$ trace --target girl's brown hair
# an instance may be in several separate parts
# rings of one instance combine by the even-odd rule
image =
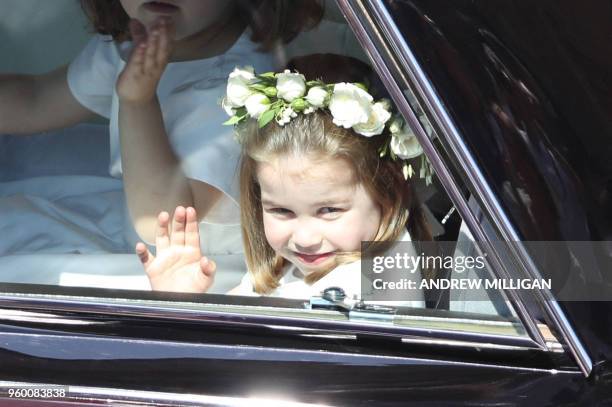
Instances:
[[[257,179],[257,165],[261,162],[268,162],[277,157],[306,154],[321,159],[344,159],[353,169],[355,185],[362,184],[368,194],[381,207],[381,221],[375,240],[377,253],[388,249],[408,228],[413,239],[430,240],[431,236],[417,199],[413,195],[410,185],[403,177],[399,162],[379,158],[378,149],[388,136],[387,134],[368,138],[356,135],[352,130],[336,126],[328,113],[320,111],[307,115],[301,114],[283,127],[273,122],[259,130],[256,124],[250,123],[243,130],[243,155],[240,168],[241,208],[241,220],[246,259],[256,292],[263,294],[269,293],[278,287],[284,263],[283,258],[277,255],[267,242],[264,231],[260,188]],[[324,276],[326,272],[307,276],[306,282],[312,283]],[[340,262],[355,260],[359,256],[349,252]]]
[[[251,28],[253,41],[260,44],[262,49],[269,50],[279,42],[286,43],[290,41],[302,31],[306,31],[316,26],[323,17],[324,11],[322,1],[314,0],[236,0],[236,14],[243,20],[244,24]],[[130,39],[128,24],[130,19],[124,10],[119,0],[79,0],[96,33],[112,36],[115,41],[120,42]]]

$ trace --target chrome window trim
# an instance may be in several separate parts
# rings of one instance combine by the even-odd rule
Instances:
[[[478,200],[504,240],[511,241],[520,241],[518,233],[512,225],[475,162],[474,158],[460,136],[459,132],[408,45],[403,38],[381,0],[337,0],[339,6],[362,46],[367,52],[382,80],[392,95],[399,109],[413,128],[418,139],[428,156],[441,181],[476,240],[486,241],[486,233],[467,207],[467,202],[454,183],[451,173],[437,152],[399,87],[396,83],[368,31],[359,17],[359,12],[367,17],[372,27],[381,27],[385,37],[395,52],[394,57],[399,58],[404,72],[408,74],[407,82],[411,85],[412,89],[425,104],[424,109],[431,119],[439,137],[443,137],[461,168],[467,176],[465,181]],[[584,375],[588,376],[592,370],[592,361],[560,307],[549,290],[535,292],[540,305],[557,331],[559,332]],[[547,345],[537,328],[536,321],[518,297],[512,292],[506,292],[529,333],[538,345],[545,348]],[[518,250],[512,253],[526,275],[532,278],[541,278],[541,274],[523,246],[518,244]],[[507,274],[500,259],[496,256],[493,271]]]
[[[316,363],[324,365],[401,366],[427,365],[432,366],[452,365],[454,366],[481,367],[513,371],[551,373],[571,375],[581,375],[580,370],[559,370],[552,368],[544,368],[503,365],[487,362],[448,360],[438,360],[431,357],[420,357],[413,355],[381,355],[348,351],[330,351],[323,349],[298,349],[259,345],[238,345],[239,353],[227,353],[231,349],[237,349],[232,345],[222,344],[188,343],[172,340],[159,340],[127,339],[123,337],[108,337],[102,338],[92,335],[80,336],[72,335],[42,334],[32,335],[24,333],[0,333],[0,339],[9,344],[19,343],[19,349],[23,349],[33,344],[37,345],[43,342],[49,343],[48,348],[63,346],[73,341],[89,344],[99,352],[92,358],[98,361],[115,361],[119,359],[158,360],[170,355],[174,358],[191,358],[203,361],[216,359],[234,361],[245,358],[251,361],[274,362],[285,362],[298,361],[302,363]],[[127,350],[118,357],[109,351],[118,342]],[[409,344],[431,344],[424,341],[420,342],[410,338],[404,343]],[[502,350],[524,351],[524,348],[502,347]],[[38,357],[46,352],[34,353],[30,352],[30,356]],[[85,347],[81,354],[89,352],[89,348]],[[156,350],[152,355],[147,346]],[[471,347],[480,347],[480,344],[471,344]],[[449,346],[456,346],[456,343],[448,343]],[[3,387],[0,383],[0,396]]]
[[[62,325],[62,316],[53,314],[51,318],[45,318],[43,314],[49,314],[53,312],[70,312],[70,325],[89,325],[85,318],[81,319],[74,314],[90,314],[123,317],[138,317],[174,321],[188,321],[196,323],[206,323],[229,326],[262,327],[275,331],[301,331],[305,334],[333,333],[338,334],[376,335],[401,340],[407,337],[418,337],[452,341],[458,346],[467,343],[481,342],[502,348],[510,346],[526,349],[543,349],[535,344],[528,336],[465,331],[431,327],[426,324],[419,326],[396,325],[367,322],[312,318],[305,318],[296,316],[266,315],[260,313],[239,311],[240,306],[235,306],[234,310],[222,312],[213,310],[195,309],[197,305],[215,307],[215,304],[189,304],[164,301],[136,300],[131,301],[103,298],[53,298],[49,295],[15,294],[1,293],[0,298],[0,322],[5,319],[3,309],[8,310],[33,311],[33,318],[20,317],[24,321],[44,323],[51,323],[55,325]],[[465,321],[471,324],[479,324],[479,319],[462,320],[458,318],[457,322]],[[453,321],[452,319],[432,316],[431,320]],[[20,321],[19,317],[9,316],[8,321]],[[253,305],[244,305],[244,309],[252,309]],[[280,313],[282,308],[269,308]],[[325,311],[340,315],[339,311]],[[496,321],[483,321],[490,324]]]

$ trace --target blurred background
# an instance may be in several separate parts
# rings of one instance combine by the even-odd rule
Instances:
[[[51,1],[29,0],[2,0],[2,12],[0,18],[0,72],[42,73],[69,62],[80,50],[86,43],[91,34],[88,31],[87,22],[77,0],[55,0]]]

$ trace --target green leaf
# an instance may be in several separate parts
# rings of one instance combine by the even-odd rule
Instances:
[[[277,106],[279,107],[276,107],[274,111],[275,111],[275,119],[278,120],[280,119],[282,110],[282,106]]]
[[[267,125],[270,121],[274,119],[275,115],[275,113],[274,109],[270,109],[261,114],[258,120],[258,124],[259,128],[262,128]]]
[[[364,90],[364,91],[368,92],[368,88],[365,83],[356,82],[358,83],[354,83],[354,85]]]
[[[262,77],[258,77],[259,81],[257,82],[266,86],[267,87],[271,87],[269,86],[275,87],[276,83],[276,80],[274,79],[266,78]]]
[[[266,73],[259,74],[260,77],[270,79],[274,79],[276,74],[275,72],[264,72]]]
[[[240,122],[245,116],[239,116],[235,115],[233,116],[223,123],[221,124],[226,125],[234,125]]]
[[[257,91],[263,92],[267,87],[265,84],[261,83],[255,83],[250,85],[249,84],[249,88],[254,90]]]

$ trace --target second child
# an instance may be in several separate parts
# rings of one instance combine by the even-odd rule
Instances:
[[[270,54],[262,52],[278,41],[288,41],[302,29],[315,24],[322,13],[315,1],[299,3],[309,7],[287,7],[284,1],[252,0],[245,1],[189,0],[153,1],[141,0],[80,0],[97,33],[71,64],[44,75],[0,75],[0,134],[29,134],[61,128],[92,119],[97,114],[110,120],[110,175],[123,179],[129,223],[125,225],[127,231],[134,227],[141,240],[154,241],[157,213],[182,205],[189,205],[198,209],[200,220],[221,224],[238,223],[237,199],[238,195],[235,178],[239,147],[221,126],[217,103],[224,91],[225,78],[235,65],[248,62],[258,69],[271,69],[273,64]],[[286,16],[288,12],[303,13],[299,19]],[[127,241],[135,241],[134,236],[126,236]]]

